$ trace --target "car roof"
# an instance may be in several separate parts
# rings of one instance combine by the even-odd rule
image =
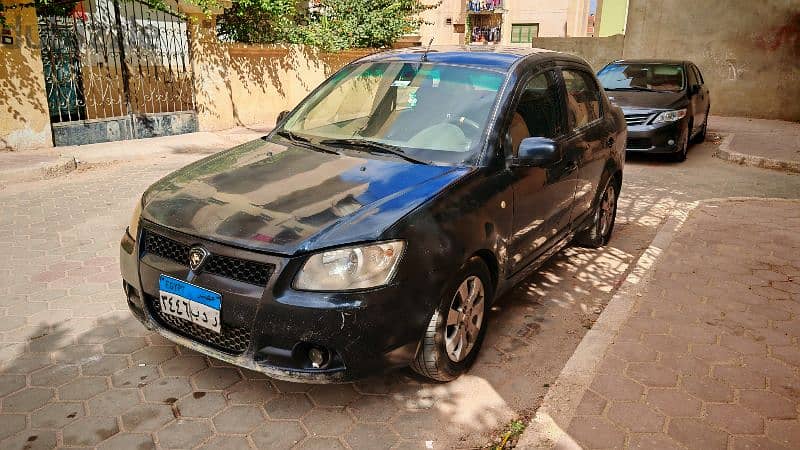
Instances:
[[[543,60],[554,59],[561,59],[575,62],[586,63],[581,59],[569,54],[539,48],[516,46],[488,45],[460,46],[431,46],[426,58],[427,62],[461,65],[488,68],[496,70],[507,71],[517,62],[526,58],[535,58]],[[395,61],[411,61],[418,62],[426,51],[426,47],[412,47],[376,53],[362,58],[358,62]]]
[[[686,60],[666,59],[623,59],[619,60],[613,61],[613,63],[621,63],[644,64],[679,64],[684,65],[692,63]]]

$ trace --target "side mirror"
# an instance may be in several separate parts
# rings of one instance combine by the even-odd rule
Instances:
[[[700,91],[700,86],[695,84],[691,86],[689,91],[690,95],[697,95]]]
[[[280,112],[277,117],[276,124],[281,123],[286,117],[291,112],[287,110],[283,110],[285,111]]]
[[[534,167],[547,165],[558,160],[557,144],[552,139],[540,137],[532,137],[521,140],[517,156],[512,158],[510,162],[511,167]]]

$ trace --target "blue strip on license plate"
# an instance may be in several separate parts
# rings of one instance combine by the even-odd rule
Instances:
[[[165,275],[160,275],[159,282],[159,287],[160,291],[170,293],[181,297],[204,305],[219,311],[221,308],[221,295],[217,293]]]

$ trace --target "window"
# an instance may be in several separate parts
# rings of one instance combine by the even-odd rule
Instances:
[[[566,90],[566,94],[569,123],[569,129],[574,130],[582,128],[600,117],[600,94],[595,82],[589,74],[581,71],[567,69],[562,71]]]
[[[597,76],[606,90],[644,90],[678,92],[684,90],[684,67],[680,64],[652,63],[613,63],[608,65],[599,72]]]
[[[538,37],[539,31],[539,24],[512,24],[511,41],[513,43],[526,43],[531,44],[534,37]]]
[[[516,156],[521,140],[530,137],[539,137],[554,138],[561,134],[559,110],[559,99],[556,85],[553,80],[552,72],[547,72],[536,76],[527,82],[520,96],[509,130],[513,145],[513,151]]]
[[[699,84],[699,82],[696,73],[693,66],[689,66],[689,69],[687,73],[688,80],[688,84],[690,87]]]
[[[694,73],[700,85],[702,85],[704,84],[704,80],[701,73],[698,68],[694,65],[692,65],[692,70]]]

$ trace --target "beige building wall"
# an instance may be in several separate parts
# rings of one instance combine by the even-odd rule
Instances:
[[[52,146],[52,139],[40,51],[37,21],[34,8],[28,7],[6,11],[5,16],[13,40],[12,44],[0,44],[0,110],[0,149],[9,149],[18,150]],[[2,0],[4,5],[13,5],[15,1]]]
[[[460,45],[465,43],[465,33],[455,33],[455,26],[456,24],[464,25],[465,21],[465,0],[443,0],[439,7],[423,13],[423,18],[427,23],[421,25],[420,30],[421,41],[423,45],[427,45],[432,37],[434,39],[434,45]],[[453,24],[447,25],[447,19],[451,19]]]
[[[502,44],[511,45],[511,30],[513,24],[539,24],[539,37],[586,36],[590,0],[505,0],[504,4]],[[466,15],[466,0],[443,0],[439,7],[425,12],[422,16],[427,23],[421,26],[420,32],[421,40],[424,46],[434,37],[434,44],[443,45],[458,45],[465,43],[465,35],[455,31],[455,25],[447,25],[447,18],[452,19],[452,24],[464,24]]]
[[[374,52],[368,49],[355,50],[336,53],[324,53],[307,47],[296,45],[283,46],[231,44],[220,43],[216,37],[214,20],[198,15],[190,23],[195,89],[195,97],[200,131],[227,129],[236,126],[274,122],[281,111],[292,109],[316,87],[336,71],[351,61]]]

